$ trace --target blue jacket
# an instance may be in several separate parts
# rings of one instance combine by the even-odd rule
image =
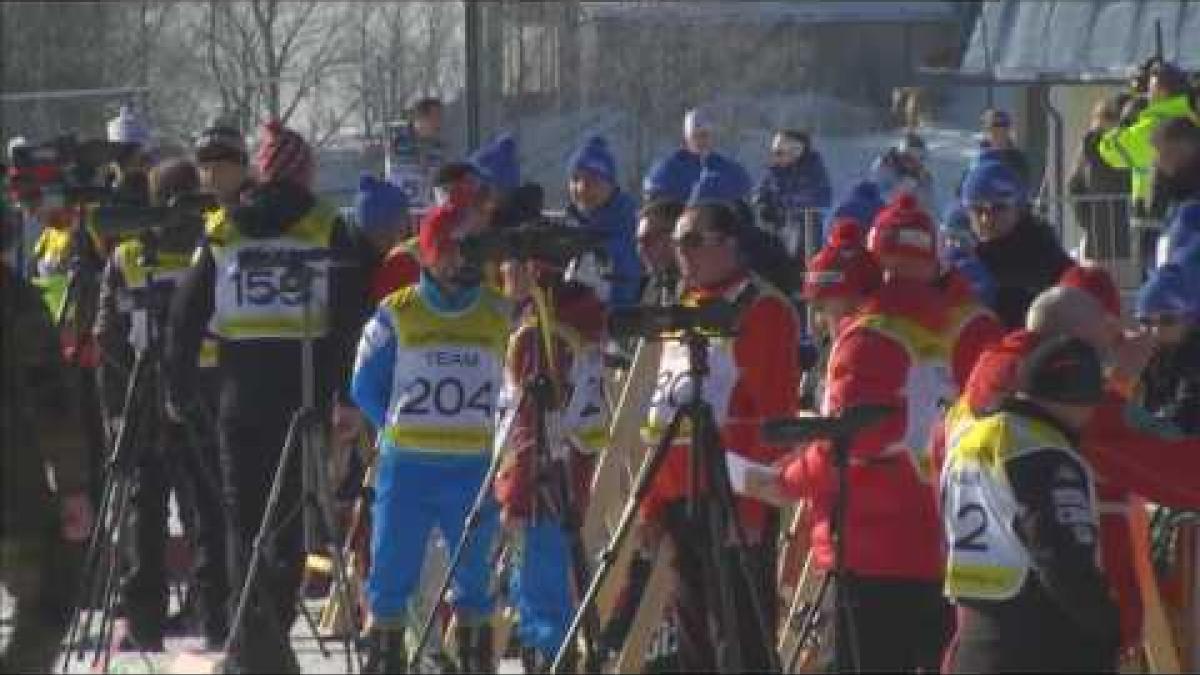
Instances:
[[[871,180],[861,180],[853,186],[849,192],[843,196],[831,214],[827,222],[831,222],[839,217],[849,217],[859,222],[865,234],[872,227],[875,216],[885,205],[881,195],[879,186]],[[825,232],[825,241],[828,241],[828,232]]]
[[[391,315],[381,307],[363,328],[351,381],[351,395],[355,403],[376,429],[382,429],[386,424],[387,410],[391,400],[393,378],[397,349],[397,341]],[[422,271],[418,286],[422,298],[434,311],[451,313],[465,310],[480,296],[479,286],[465,289],[450,298]],[[385,450],[401,450],[382,440]]]
[[[786,209],[817,208],[828,208],[832,201],[832,193],[827,172],[820,154],[815,151],[810,151],[792,163],[784,167],[769,166],[754,193],[754,202],[763,220],[780,227],[785,221]]]
[[[656,162],[647,173],[643,182],[643,194],[648,199],[663,197],[686,203],[707,162],[708,169],[722,174],[746,173],[745,169],[738,163],[716,152],[709,153],[704,159],[684,148],[680,148]],[[748,175],[745,183],[750,184]]]
[[[581,226],[601,232],[604,237],[611,270],[614,276],[608,301],[612,307],[638,304],[642,273],[642,269],[636,246],[637,204],[633,198],[618,188],[609,202],[592,212],[584,212],[573,204],[567,207],[568,216],[577,220]]]
[[[1200,200],[1193,199],[1180,203],[1170,214],[1163,236],[1165,240],[1160,244],[1163,255],[1159,263],[1173,262],[1183,265],[1200,265]]]

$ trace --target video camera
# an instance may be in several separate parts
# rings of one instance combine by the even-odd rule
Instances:
[[[677,305],[645,307],[640,306],[615,308],[610,311],[608,318],[608,333],[615,338],[669,339],[672,332],[693,331],[714,335],[731,335],[735,333],[737,311],[732,304],[723,300],[712,300],[695,306]]]
[[[465,259],[472,265],[479,265],[488,260],[505,259],[528,260],[533,259],[565,264],[572,259],[587,253],[605,254],[604,235],[588,229],[568,226],[543,219],[538,221],[509,228],[495,229],[466,237],[460,246]]]
[[[90,224],[98,234],[120,238],[136,235],[149,231],[168,231],[190,226],[202,226],[205,212],[215,209],[219,206],[216,196],[209,193],[188,193],[173,197],[167,206],[96,205],[88,207]]]
[[[11,151],[10,185],[18,201],[36,202],[46,193],[60,193],[65,205],[71,205],[104,200],[110,192],[104,182],[103,167],[114,162],[122,162],[135,153],[138,146],[132,143],[121,143],[98,139],[92,139],[80,142],[72,135],[64,135],[47,142],[15,146]]]

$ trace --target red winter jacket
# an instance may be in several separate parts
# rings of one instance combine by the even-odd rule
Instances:
[[[921,455],[901,446],[908,431],[918,438],[922,429],[908,430],[911,396],[907,390],[912,360],[900,337],[863,324],[867,317],[883,317],[915,325],[930,334],[945,336],[953,332],[953,307],[937,289],[924,283],[890,280],[837,337],[830,357],[823,414],[834,414],[856,405],[879,404],[895,407],[897,411],[871,429],[857,436],[850,450],[848,532],[845,564],[848,569],[862,576],[938,581],[944,574],[941,527],[932,487],[934,476],[917,468],[929,469]],[[822,441],[791,457],[782,468],[782,487],[792,497],[812,500],[812,544],[818,566],[827,570],[835,565],[832,514],[836,501],[837,473],[828,444]],[[936,425],[935,419],[923,432],[931,432]]]
[[[759,286],[758,294],[741,312],[736,325],[737,333],[733,343],[733,358],[736,368],[736,380],[732,386],[727,413],[728,420],[720,429],[724,447],[760,463],[771,463],[779,458],[785,449],[766,445],[760,438],[761,423],[768,418],[793,416],[798,411],[798,388],[799,370],[795,345],[799,329],[798,317],[786,299],[771,287],[755,277],[741,276],[717,287],[691,290],[684,295],[684,301],[723,297],[732,302],[750,283]],[[669,450],[641,507],[640,514],[644,520],[655,520],[666,505],[686,497],[688,492],[688,453],[685,445],[676,445]],[[748,537],[755,541],[767,523],[768,506],[758,500],[739,496],[737,500],[740,517]]]
[[[1127,515],[1131,492],[1157,503],[1179,508],[1200,508],[1200,439],[1179,437],[1166,432],[1123,396],[1111,388],[1082,434],[1081,448],[1095,471],[1100,514],[1100,529],[1103,565],[1120,610],[1123,648],[1135,647],[1141,639],[1142,603],[1134,566],[1131,531]],[[1016,330],[985,354],[971,376],[964,396],[973,413],[979,414],[991,408],[1012,390],[1021,357],[1036,344],[1036,334]]]
[[[497,474],[494,492],[501,509],[510,515],[526,518],[549,507],[557,512],[558,506],[552,499],[536,499],[535,494],[550,496],[552,491],[538,492],[539,487],[548,488],[537,484],[536,430],[534,410],[526,397],[518,410],[509,441],[509,450]],[[589,287],[577,283],[555,288],[554,307],[555,320],[559,323],[559,334],[554,338],[555,365],[561,381],[563,374],[572,372],[574,353],[564,336],[568,330],[574,339],[594,344],[604,340],[605,308]],[[530,320],[518,329],[510,343],[505,365],[507,377],[519,385],[545,367],[540,355],[543,348],[541,333],[532,321],[533,305],[528,302],[522,310]],[[570,458],[575,513],[583,513],[586,508],[588,493],[594,462],[592,456],[572,451]],[[573,383],[558,381],[559,389]]]

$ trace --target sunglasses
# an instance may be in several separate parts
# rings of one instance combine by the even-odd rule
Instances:
[[[693,249],[708,245],[719,243],[721,239],[710,237],[707,233],[697,230],[692,230],[680,235],[671,237],[672,242],[677,248],[684,249]]]

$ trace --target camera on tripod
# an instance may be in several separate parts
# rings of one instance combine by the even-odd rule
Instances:
[[[495,229],[466,237],[461,246],[464,258],[470,265],[480,265],[486,260],[506,259],[527,260],[534,259],[563,263],[587,253],[605,254],[604,234],[587,229],[560,224],[545,218],[540,219],[509,228]]]
[[[38,204],[47,197],[52,203],[60,198],[63,205],[72,205],[106,200],[111,191],[104,181],[104,166],[125,161],[137,151],[137,144],[113,142],[101,139],[77,140],[74,135],[68,134],[43,143],[17,145],[11,149],[10,185],[18,203]]]
[[[653,340],[671,339],[672,335],[682,332],[693,332],[713,336],[726,336],[734,334],[738,314],[734,305],[723,300],[711,300],[694,306],[678,304],[664,306],[615,308],[610,311],[608,319],[608,330],[610,335],[616,338],[643,338]]]

